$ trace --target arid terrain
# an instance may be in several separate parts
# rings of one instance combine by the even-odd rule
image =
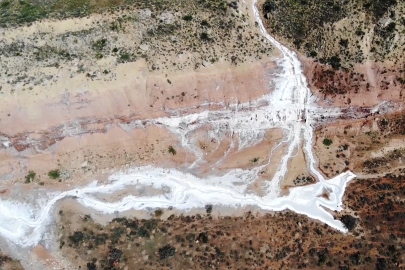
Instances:
[[[0,6],[0,269],[123,269],[405,269],[405,110],[402,97],[405,86],[405,2],[398,0],[262,0],[257,3],[259,14],[255,14],[254,1],[208,0],[25,0],[1,0]],[[243,201],[258,200],[264,205],[275,196],[286,199],[295,190],[303,190],[302,196],[276,211]],[[271,36],[296,53],[307,81],[302,81],[292,55],[265,35],[263,25]],[[150,180],[140,179],[116,189],[118,173],[142,177],[143,169]],[[345,174],[354,179],[336,188],[329,181]],[[208,201],[194,201],[190,198],[206,193],[218,201]],[[323,187],[310,201],[304,193],[312,187]],[[316,206],[322,217],[309,210],[297,211],[293,202],[304,208]],[[159,174],[167,178],[167,184],[159,184]],[[337,190],[343,187],[342,207],[339,198]],[[243,196],[239,204],[228,199]]]
[[[60,250],[69,260],[78,262],[82,269],[146,269],[323,269],[400,269],[404,268],[405,232],[403,224],[405,218],[404,207],[405,189],[404,176],[402,170],[380,178],[360,179],[349,185],[345,198],[346,210],[336,215],[350,228],[349,234],[342,234],[319,222],[291,212],[273,213],[262,215],[249,212],[242,216],[219,217],[211,212],[217,212],[208,205],[206,213],[189,216],[182,216],[171,215],[171,210],[159,210],[151,214],[151,219],[134,219],[116,218],[106,226],[99,226],[88,216],[61,210],[61,225]]]
[[[325,1],[311,0],[297,1],[265,0],[262,6],[266,24],[270,33],[274,35],[290,47],[299,52],[311,89],[320,99],[320,104],[348,107],[355,106],[374,106],[385,100],[403,102],[403,91],[405,87],[404,60],[405,22],[404,18],[405,6],[403,1],[389,0],[349,0]]]
[[[272,79],[276,69],[273,47],[258,32],[246,4],[229,6],[223,2],[194,3],[186,1],[136,1],[127,5],[111,1],[110,6],[100,7],[99,13],[89,15],[73,13],[62,20],[56,11],[27,23],[5,19],[5,27],[0,30],[3,38],[0,43],[2,72],[0,76],[2,101],[0,112],[1,165],[0,178],[7,181],[23,183],[30,170],[36,174],[35,181],[42,184],[50,179],[46,176],[50,170],[59,170],[62,174],[62,180],[80,176],[84,172],[94,172],[127,164],[142,165],[157,163],[162,166],[192,162],[195,158],[178,148],[179,141],[165,130],[155,126],[149,126],[149,121],[141,122],[141,130],[134,121],[193,112],[209,109],[216,110],[255,99],[271,91]],[[42,8],[43,3],[24,3],[4,1],[2,7],[4,17],[13,9]],[[172,144],[177,150],[177,156],[170,154],[167,150]],[[74,9],[73,1],[67,3]]]

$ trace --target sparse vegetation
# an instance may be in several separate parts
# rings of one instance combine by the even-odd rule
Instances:
[[[129,53],[123,53],[120,55],[120,59],[122,62],[126,62],[130,61],[131,57]]]
[[[403,161],[405,154],[405,149],[404,145],[396,145],[395,149],[390,150],[386,149],[386,145],[391,145],[393,141],[402,139],[405,134],[405,119],[404,117],[405,111],[399,112],[382,116],[378,114],[371,118],[364,121],[363,127],[371,130],[362,132],[344,123],[335,127],[325,126],[317,131],[317,137],[321,142],[331,134],[334,134],[333,147],[326,148],[324,144],[318,144],[316,148],[318,153],[324,153],[318,156],[321,170],[329,177],[335,176],[349,169],[355,173],[366,174],[380,174],[392,171],[399,167],[403,167]],[[371,153],[379,153],[376,157]]]
[[[293,180],[294,185],[298,186],[308,184],[314,183],[315,181],[313,177],[309,176],[297,176],[299,177],[295,177],[297,178]]]
[[[348,67],[347,64],[354,60],[356,63],[356,54],[358,41],[366,34],[364,25],[374,25],[376,33],[385,39],[396,30],[396,21],[391,22],[382,29],[377,23],[383,16],[387,16],[394,6],[399,6],[395,11],[403,13],[403,7],[395,0],[384,1],[378,0],[347,0],[344,4],[334,1],[311,0],[287,2],[280,0],[268,0],[263,3],[262,10],[265,17],[268,21],[268,25],[271,32],[289,41],[299,50],[308,55],[312,51],[322,51],[320,58],[328,59],[337,54],[343,61],[343,66]],[[342,35],[339,28],[335,28],[333,36],[328,34],[328,27],[337,23],[344,18],[349,18],[352,28],[345,27],[345,34]],[[335,41],[336,37],[340,38],[338,44],[344,49],[334,46],[322,46],[325,42],[330,43]],[[358,13],[363,13],[367,14],[365,21],[359,20],[354,15]],[[374,47],[378,47],[378,37],[372,41]],[[390,19],[396,19],[396,17],[390,15]]]
[[[0,25],[11,30],[17,26],[52,17],[53,25],[59,19],[88,16],[94,13],[102,13],[104,19],[82,27],[85,29],[57,33],[52,31],[40,33],[36,32],[29,36],[19,36],[14,40],[5,39],[0,45],[0,53],[3,57],[0,63],[0,68],[5,71],[0,76],[0,84],[10,87],[15,91],[22,91],[26,88],[46,87],[58,81],[58,68],[67,68],[71,73],[71,78],[81,74],[89,74],[88,79],[110,81],[116,78],[113,65],[108,67],[109,73],[105,73],[106,67],[103,60],[113,56],[118,63],[133,62],[143,58],[151,72],[169,70],[198,69],[205,62],[229,61],[238,64],[248,61],[256,61],[271,53],[272,46],[259,38],[259,31],[246,21],[246,16],[234,15],[235,4],[230,4],[231,10],[224,1],[209,0],[202,2],[183,2],[178,5],[171,0],[154,0],[150,1],[138,0],[103,0],[99,1],[55,0],[45,3],[33,0],[21,1],[14,0],[3,2],[0,8]],[[51,74],[39,73],[34,71],[46,67],[55,67],[55,71],[49,70]],[[174,16],[168,22],[160,18],[163,11]],[[45,45],[36,45],[38,38],[46,41]],[[151,16],[144,16],[143,11],[147,9],[151,10]],[[190,54],[190,57],[180,59],[177,55]],[[236,62],[230,58],[238,54]],[[222,38],[220,43],[215,43],[218,37]],[[138,38],[140,32],[145,33]],[[229,29],[238,29],[230,32]],[[173,7],[178,7],[175,12]],[[24,15],[27,10],[28,16]]]
[[[193,18],[192,15],[185,15],[184,17],[183,15],[183,20],[188,21],[192,21]]]
[[[334,99],[350,93],[359,93],[374,90],[368,82],[374,80],[368,77],[383,77],[376,87],[376,91],[383,90],[394,90],[397,86],[390,81],[393,76],[402,77],[405,58],[402,56],[405,49],[405,43],[401,42],[401,34],[405,32],[405,25],[402,21],[405,14],[405,2],[394,0],[383,1],[379,0],[347,0],[343,1],[325,0],[306,0],[300,1],[266,0],[262,6],[262,11],[265,18],[265,23],[269,32],[288,45],[308,57],[314,58],[314,66],[308,65],[308,72],[312,73],[310,85],[313,89],[322,93],[323,98]],[[361,65],[368,61],[373,61],[381,71],[375,71],[379,74],[359,74],[362,70]],[[392,62],[396,65],[387,64]]]
[[[327,138],[326,137],[323,141],[323,143],[325,146],[329,146],[332,145],[333,141],[331,139]]]
[[[344,234],[315,220],[289,211],[273,213],[261,216],[248,212],[244,216],[220,217],[216,218],[209,215],[172,215],[166,220],[153,219],[149,220],[119,218],[102,227],[90,220],[82,223],[84,236],[77,246],[72,251],[68,244],[62,247],[62,251],[73,260],[79,253],[84,262],[93,263],[100,269],[108,268],[114,260],[116,268],[122,268],[126,266],[130,269],[139,270],[146,267],[138,262],[139,254],[148,262],[148,268],[161,269],[168,267],[179,269],[209,269],[213,261],[232,269],[242,268],[279,269],[309,269],[326,268],[335,269],[367,268],[374,269],[380,258],[384,257],[384,264],[394,266],[401,262],[404,249],[402,226],[404,209],[399,201],[395,201],[396,195],[403,199],[404,176],[391,176],[380,179],[369,179],[351,182],[346,190],[345,209],[351,209],[357,213],[358,219],[346,213],[332,213],[350,229],[350,233]],[[93,237],[103,231],[109,240],[116,231],[124,231],[116,243],[112,246],[108,239],[104,245],[95,246]],[[67,225],[62,232],[61,242],[66,240],[71,235],[75,235]],[[63,222],[72,222],[68,215],[62,215]],[[147,237],[140,237],[140,230],[146,231]],[[119,250],[116,256],[111,256],[113,249]],[[271,240],[268,236],[270,230],[272,234]],[[301,248],[295,248],[298,242]],[[93,262],[94,257],[101,258]],[[380,188],[385,188],[383,194]],[[107,256],[106,260],[100,259]]]
[[[340,220],[349,231],[352,231],[355,227],[357,223],[357,219],[349,215],[345,215],[343,216],[342,216]]]
[[[210,40],[208,33],[204,32],[203,33],[202,32],[200,36],[201,40],[207,41]]]

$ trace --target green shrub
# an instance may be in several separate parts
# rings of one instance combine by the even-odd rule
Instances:
[[[315,51],[311,51],[309,55],[313,58],[315,58],[317,56],[317,52]]]
[[[266,0],[262,7],[263,9],[264,14],[270,13],[276,11],[277,7],[275,1],[271,0]]]
[[[90,270],[97,270],[97,268],[96,264],[92,262],[88,262],[87,265],[87,269]]]
[[[84,240],[85,236],[83,232],[79,231],[75,231],[72,235],[67,238],[75,245],[79,244],[80,242]]]
[[[60,172],[57,168],[56,170],[52,170],[48,172],[48,176],[52,179],[58,179],[60,176]]]
[[[209,239],[208,234],[208,232],[203,232],[199,234],[197,239],[202,243],[208,243]]]
[[[210,27],[210,24],[206,21],[208,20],[203,20],[201,23],[202,26]]]
[[[155,210],[155,215],[156,217],[160,217],[163,213],[163,210],[159,209]]]
[[[318,261],[317,265],[319,266],[323,266],[324,265],[329,261],[328,252],[326,251],[320,251],[322,252],[318,252]]]
[[[131,58],[129,53],[124,53],[120,55],[120,59],[125,62],[129,61],[130,59]]]
[[[208,33],[204,32],[203,33],[202,32],[200,36],[201,40],[208,41],[210,39]]]
[[[341,61],[340,57],[337,56],[333,56],[326,61],[336,70],[340,68],[341,66]]]
[[[98,40],[94,43],[93,42],[92,48],[97,51],[102,51],[105,47],[107,44],[107,39],[103,38]]]
[[[121,260],[123,253],[122,251],[116,248],[115,248],[109,251],[109,257],[112,262],[119,262]]]
[[[150,235],[148,230],[143,226],[140,228],[139,227],[138,233],[137,231],[138,236],[143,237],[149,237]]]
[[[111,235],[110,235],[112,243],[115,244],[119,242],[119,240],[124,233],[125,233],[125,229],[121,227],[118,227],[111,230]]]
[[[333,142],[331,139],[327,138],[326,137],[323,141],[323,144],[326,146],[330,146]]]
[[[32,171],[30,171],[29,170],[28,175],[25,176],[25,183],[28,183],[33,182],[34,179],[36,175],[36,173]]]
[[[173,147],[174,146],[169,146],[169,150],[168,148],[169,153],[173,154],[171,155],[176,155],[177,152],[176,151]]]
[[[185,15],[184,17],[183,15],[183,20],[188,21],[192,21],[193,18],[192,15]]]
[[[348,39],[340,39],[339,44],[341,46],[347,48],[349,43]]]
[[[8,7],[10,5],[10,1],[4,1],[1,3],[1,7],[4,8]]]

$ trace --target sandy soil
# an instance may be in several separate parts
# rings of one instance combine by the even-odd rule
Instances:
[[[397,81],[397,78],[400,77],[400,72],[396,70],[395,63],[388,61],[383,62],[367,61],[363,64],[355,64],[352,71],[348,72],[341,70],[333,71],[334,75],[331,77],[322,75],[324,70],[333,70],[332,68],[314,61],[313,59],[304,56],[300,53],[299,57],[304,66],[304,72],[312,91],[318,98],[318,104],[326,107],[330,106],[341,107],[372,107],[377,105],[384,101],[392,101],[402,103],[404,99],[403,94],[404,94],[405,86]],[[325,89],[332,87],[336,93],[327,93]]]
[[[289,164],[288,171],[287,175],[286,176],[281,183],[281,186],[283,194],[288,194],[288,191],[290,187],[291,187],[308,184],[315,182],[315,180],[312,182],[303,181],[302,183],[298,183],[297,180],[308,177],[312,179],[313,179],[309,172],[307,167],[307,163],[305,158],[305,154],[302,148],[298,149],[296,154],[291,160]]]
[[[255,20],[252,14],[251,1],[247,1],[228,11],[237,17],[229,15],[229,23],[234,23],[237,31],[217,37],[222,31],[218,21],[210,17],[214,11],[207,9],[195,16],[192,22],[185,22],[182,18],[184,10],[165,12],[157,11],[157,18],[148,10],[134,10],[93,15],[83,18],[39,21],[27,26],[0,30],[4,40],[0,47],[5,51],[2,58],[7,70],[2,76],[0,115],[0,179],[10,182],[24,182],[29,170],[36,173],[35,183],[50,182],[47,173],[54,168],[64,172],[62,180],[92,178],[100,171],[127,165],[136,166],[155,164],[164,167],[188,166],[196,160],[195,154],[181,148],[180,140],[167,130],[147,125],[145,121],[139,126],[139,121],[165,116],[188,114],[205,110],[221,110],[235,104],[251,102],[272,91],[278,68],[275,61],[280,55],[266,39],[258,39],[262,33],[254,26]],[[177,44],[168,41],[166,36],[148,35],[146,22],[155,23],[156,19],[158,25],[176,23],[182,26],[174,33],[179,39]],[[137,57],[135,61],[124,63],[112,51],[115,46],[142,52],[147,57]],[[187,29],[200,29],[203,18],[210,23],[209,34],[213,43],[206,43],[189,35]],[[134,22],[128,16],[123,25],[126,31],[112,31],[109,25],[128,15],[139,16]],[[201,56],[202,65],[179,65],[183,62],[193,62],[199,55],[208,52],[217,56],[214,62]],[[107,44],[99,50],[104,54],[100,59],[94,57],[98,49],[93,46],[104,36]],[[151,65],[164,61],[166,68],[151,69]],[[246,56],[230,61],[235,50]],[[60,56],[62,47],[71,53],[69,57]],[[177,155],[170,155],[167,150],[171,146],[176,149]],[[242,48],[237,44],[250,39]],[[46,53],[40,61],[39,53]],[[200,51],[195,51],[194,46],[200,46]],[[21,48],[15,44],[26,44]],[[23,51],[14,52],[16,48]]]
[[[117,117],[136,117],[136,119],[147,119],[167,115],[171,111],[196,107],[209,103],[226,103],[222,106],[239,102],[248,102],[262,96],[271,90],[271,74],[275,69],[274,57],[252,64],[248,63],[234,68],[229,64],[217,64],[208,68],[157,75],[148,73],[143,60],[133,63],[120,64],[117,68],[117,80],[112,82],[93,81],[81,75],[71,78],[66,74],[52,86],[46,87],[38,86],[29,92],[17,93],[3,97],[1,111],[3,116],[0,125],[0,129],[4,134],[14,135],[20,133],[36,131],[40,133],[52,128],[83,118],[108,119],[113,119]]]
[[[360,177],[368,177],[392,172],[399,168],[404,167],[403,159],[405,144],[403,129],[403,111],[384,115],[375,115],[364,120],[348,120],[321,127],[316,132],[317,139],[315,145],[315,150],[318,157],[320,169],[328,176],[336,175],[348,169],[354,172]],[[324,145],[323,140],[326,138],[331,139],[333,143],[329,146]]]
[[[119,66],[121,76],[114,82],[106,82],[92,81],[88,79],[63,77],[48,95],[37,95],[36,89],[3,98],[2,113],[10,116],[4,117],[0,123],[4,144],[1,150],[2,160],[1,179],[10,180],[23,177],[31,169],[39,175],[58,167],[76,171],[90,167],[94,170],[102,168],[109,168],[127,163],[130,159],[139,165],[158,163],[162,165],[170,160],[166,165],[170,166],[193,161],[194,157],[179,149],[179,154],[170,158],[162,152],[170,145],[178,145],[178,139],[165,130],[154,127],[148,127],[140,129],[129,128],[125,125],[137,120],[154,118],[160,116],[168,116],[177,111],[184,113],[196,112],[207,109],[220,109],[239,102],[248,102],[271,92],[272,74],[276,69],[273,58],[252,64],[245,64],[235,67],[224,64],[219,64],[213,67],[168,75],[150,75],[144,69],[144,61]],[[66,91],[65,85],[70,85],[70,90]],[[219,105],[204,106],[211,103]]]
[[[263,140],[255,145],[238,151],[238,138],[227,139],[220,145],[216,151],[207,155],[205,159],[207,163],[201,166],[201,171],[208,171],[209,167],[212,171],[214,168],[220,170],[237,169],[235,168],[247,169],[266,164],[270,157],[272,149],[281,141],[283,134],[281,129],[274,128],[276,129],[267,130]],[[229,146],[231,139],[235,147],[229,150]],[[254,159],[257,158],[257,161]]]

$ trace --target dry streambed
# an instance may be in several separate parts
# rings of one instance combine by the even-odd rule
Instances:
[[[110,133],[111,139],[124,137],[140,128],[151,149],[139,147],[137,166],[148,156],[145,165],[171,157],[162,167],[171,168],[179,164],[183,166],[177,170],[152,167],[142,167],[116,174],[101,183],[96,183],[74,189],[70,187],[73,181],[65,181],[72,176],[56,169],[47,175],[51,178],[60,178],[61,184],[53,185],[53,193],[34,186],[35,192],[25,198],[25,202],[36,202],[32,207],[4,200],[2,215],[5,226],[1,228],[2,235],[15,244],[26,247],[33,247],[42,239],[57,202],[73,197],[80,204],[96,213],[114,215],[116,211],[145,210],[168,207],[187,211],[191,208],[213,207],[209,203],[238,207],[256,206],[267,211],[278,211],[290,209],[322,221],[343,232],[352,227],[354,219],[349,217],[335,220],[331,212],[342,210],[342,199],[347,182],[355,176],[348,171],[328,181],[320,171],[312,149],[314,127],[321,122],[332,119],[350,117],[353,112],[336,109],[325,109],[318,107],[308,88],[297,56],[266,33],[257,9],[247,6],[249,15],[255,14],[257,25],[247,16],[241,16],[241,20],[262,31],[264,44],[272,43],[284,56],[276,62],[281,71],[270,94],[268,88],[252,97],[241,97],[232,95],[216,96],[211,91],[206,103],[194,105],[190,100],[197,99],[198,94],[183,91],[172,97],[167,109],[157,101],[156,96],[148,96],[147,101],[154,100],[151,105],[141,99],[139,108],[157,105],[158,109],[145,112],[141,110],[136,113],[115,116],[108,119],[97,119],[87,122],[70,122],[54,133],[24,134],[20,136],[3,134],[3,148],[15,148],[2,153],[9,155],[18,151],[26,155],[28,149],[37,151],[37,157],[43,157],[43,150],[59,151],[62,144],[66,150],[64,162],[69,163],[70,150],[75,142],[66,140],[81,136],[82,124],[94,131],[95,135],[88,139],[97,148],[104,146],[106,141],[97,137],[97,133]],[[98,263],[84,256],[81,263],[90,269],[102,264],[111,267],[118,267],[123,253],[119,248],[108,247],[109,260]],[[170,244],[150,248],[144,255],[143,260],[158,254],[161,261],[174,256],[177,248]],[[160,221],[152,220],[139,223],[146,230],[135,231],[134,235],[158,240],[162,236],[148,231]],[[93,238],[77,231],[68,238],[72,245],[88,245],[84,240],[99,241],[99,237]],[[241,157],[238,153],[252,151],[259,143],[268,144],[265,148],[270,155]],[[100,59],[104,58],[103,49],[109,46],[107,41],[100,39],[94,44]],[[159,72],[152,67],[150,71],[142,62],[134,62],[140,74]],[[208,173],[203,166],[212,161],[208,156],[209,150],[218,160],[213,164],[214,172]],[[49,144],[28,145],[25,149],[22,142],[48,140],[53,136],[55,141]],[[113,242],[117,244],[120,237],[131,230],[114,228]],[[134,160],[132,151],[119,153],[124,165]],[[232,74],[247,64],[231,57]],[[69,116],[72,110],[69,90],[60,103],[65,105]],[[300,186],[289,190],[289,194],[279,198],[281,190],[280,183],[286,186],[295,185]],[[136,196],[119,192],[129,187],[135,187],[140,191]],[[317,253],[320,265],[327,263],[327,251]],[[168,74],[160,79],[169,85],[178,83]],[[4,197],[11,198],[18,192],[12,188],[3,191]],[[117,200],[110,202],[98,194],[116,194]],[[36,252],[43,255],[44,260],[52,260],[41,247],[37,245]],[[207,32],[198,36],[204,42],[213,42]],[[204,234],[189,241],[208,241],[208,235]],[[241,10],[241,6],[231,4],[230,14]],[[80,166],[85,170],[93,163],[84,159]],[[37,176],[29,173],[25,179],[31,182]],[[88,73],[85,80],[93,80],[98,84],[97,79]],[[285,258],[288,251],[284,250],[275,257]],[[79,95],[74,98],[82,98],[79,107],[89,101]],[[216,82],[216,86],[209,89],[217,91],[223,86]],[[41,195],[42,201],[34,200],[36,192]],[[262,72],[260,80],[272,74]],[[188,105],[180,106],[180,111],[176,106],[188,100]],[[218,255],[224,254],[220,248],[214,249]],[[100,159],[109,158],[108,154],[99,156]],[[308,166],[297,166],[304,160]],[[157,129],[164,129],[166,133],[157,133]],[[98,163],[94,163],[93,169],[98,171]],[[150,47],[142,46],[141,50],[148,51]],[[158,142],[162,134],[166,141]],[[64,140],[64,144],[57,142],[56,138]],[[129,224],[125,219],[121,219],[125,226]],[[54,248],[50,242],[46,247],[50,249]],[[116,152],[115,145],[108,150]],[[61,247],[66,243],[66,239],[61,241]],[[262,68],[269,68],[265,61]],[[126,148],[130,143],[117,147]],[[187,23],[191,17],[183,18]],[[101,106],[100,111],[109,110]],[[58,159],[58,166],[64,164]],[[119,66],[126,69],[128,64]],[[195,168],[203,168],[198,173]],[[159,89],[162,96],[165,91]],[[282,131],[282,137],[276,135]],[[130,142],[131,134],[126,141]],[[315,180],[315,184],[307,185]],[[111,128],[112,122],[116,127]],[[17,227],[17,231],[10,230]]]

